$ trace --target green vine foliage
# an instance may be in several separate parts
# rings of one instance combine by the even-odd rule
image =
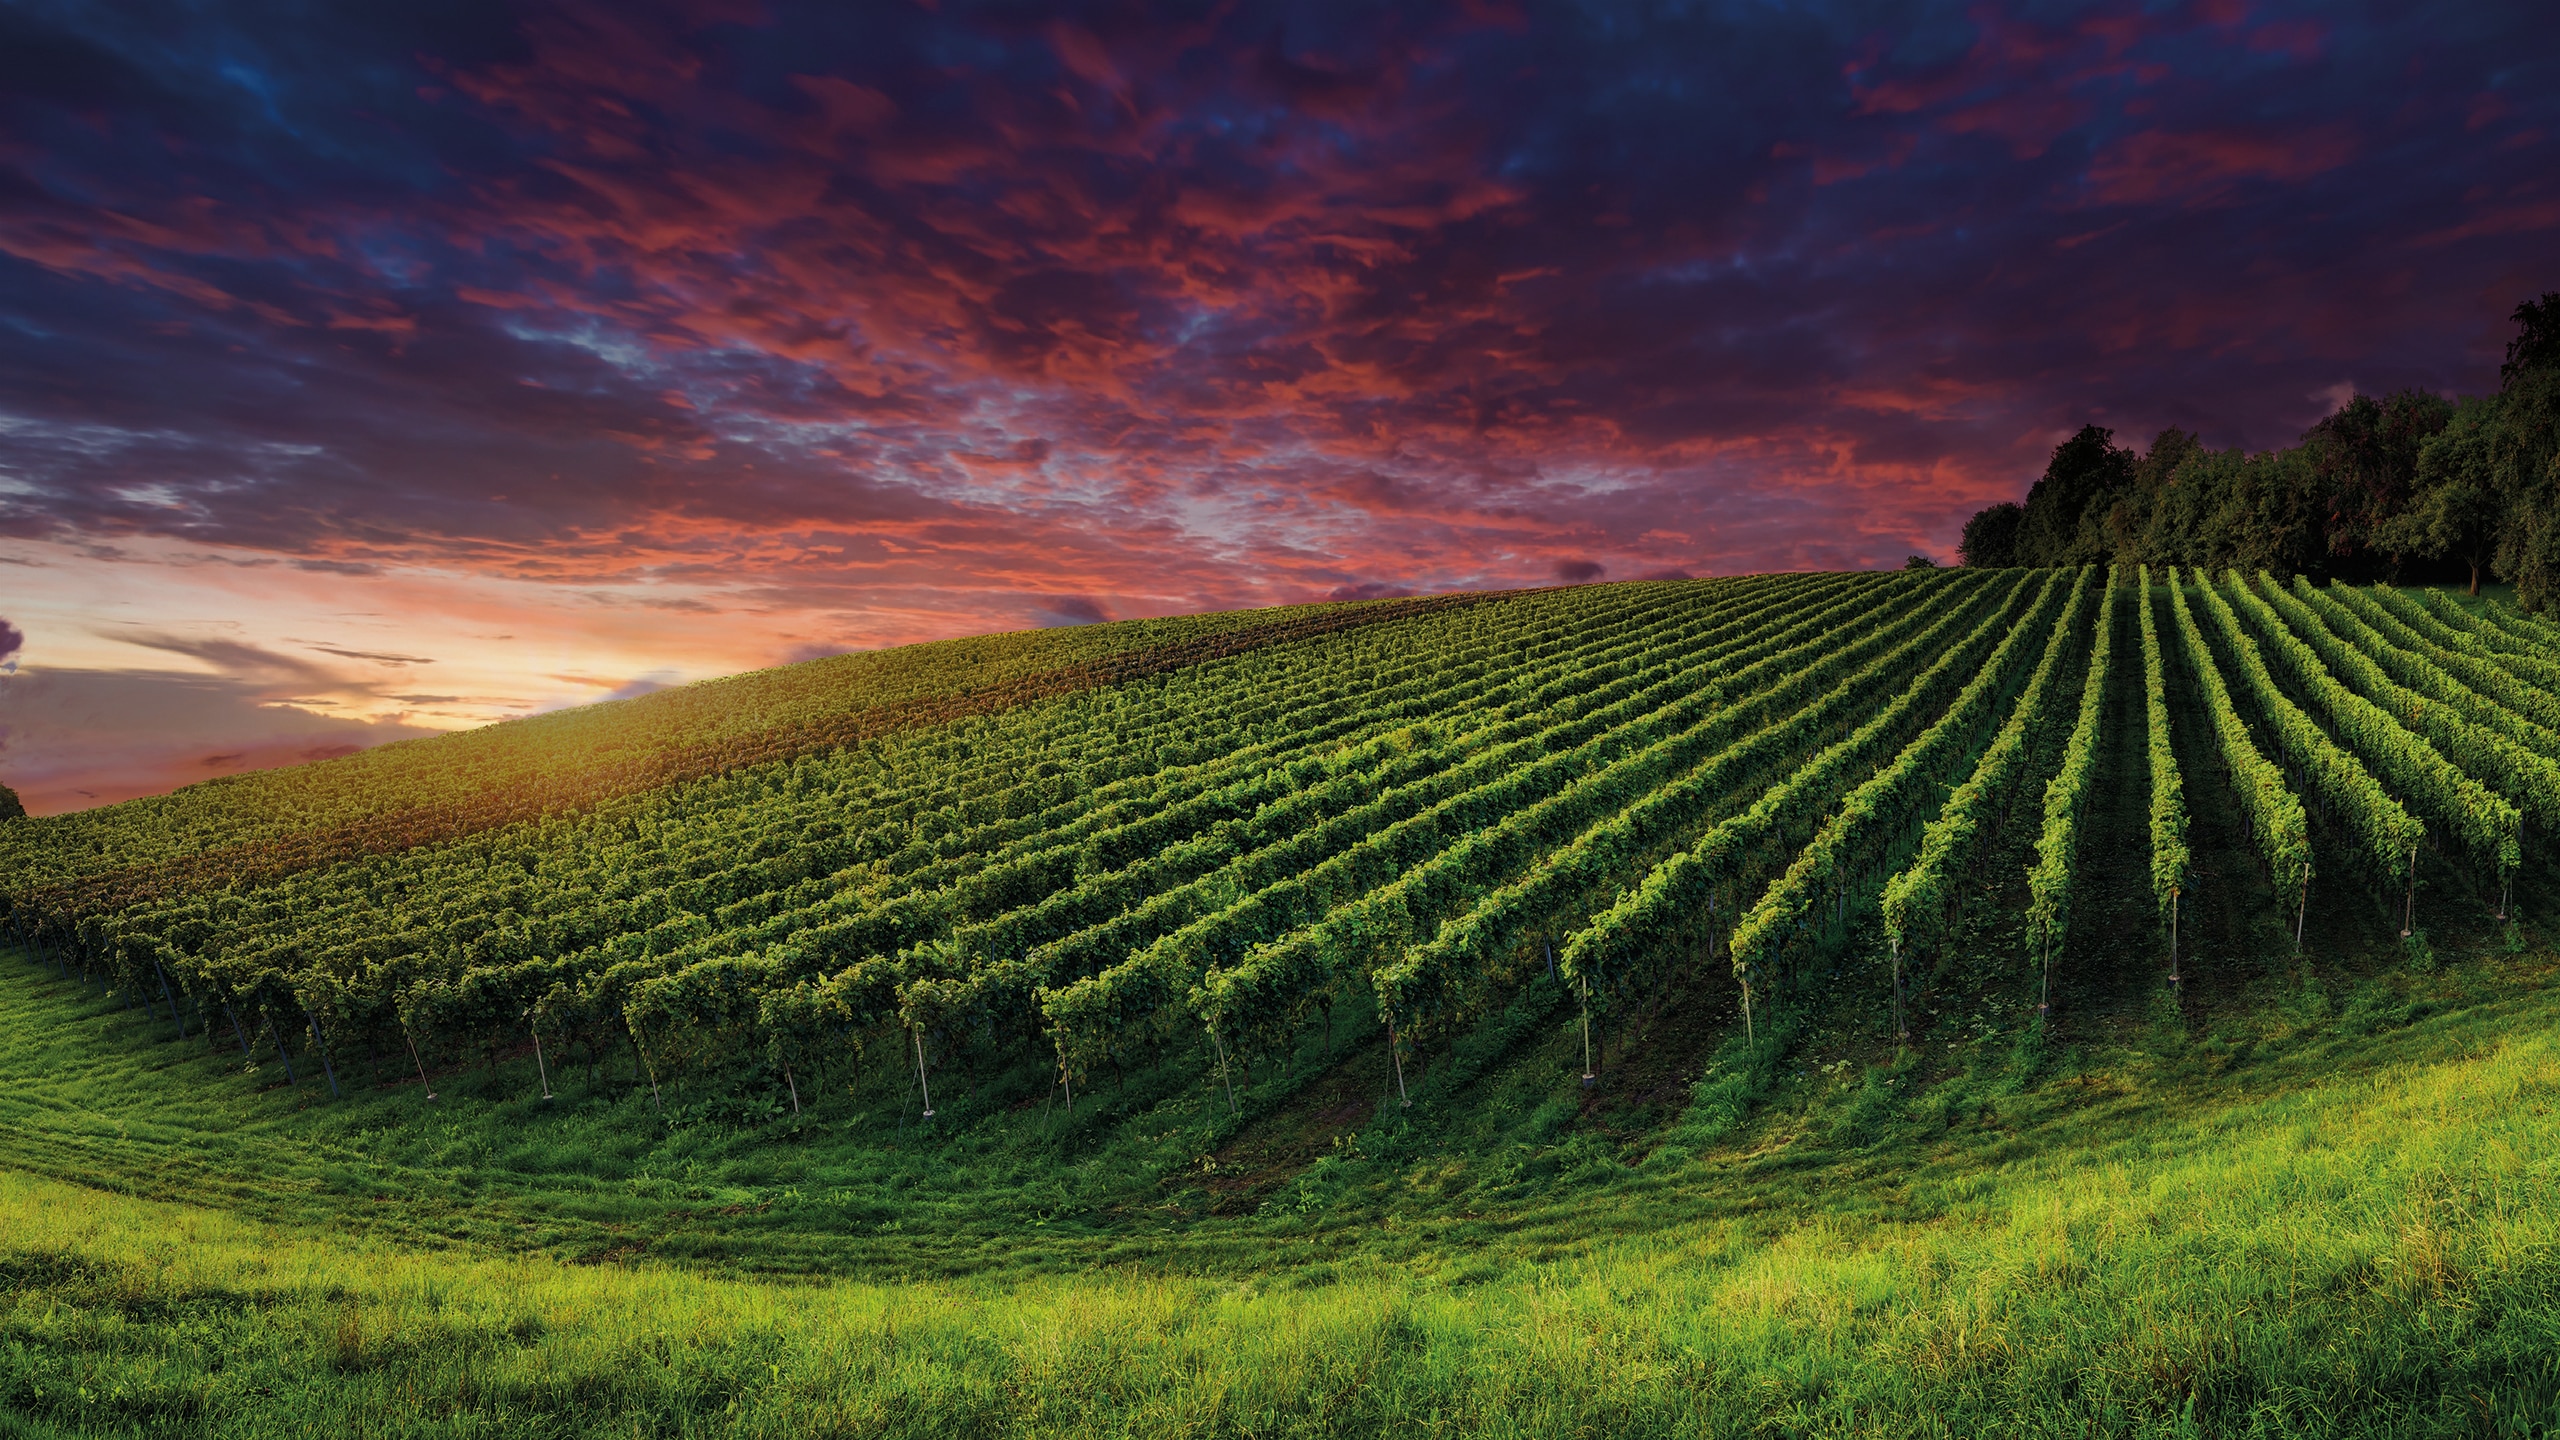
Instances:
[[[1896,588],[1860,590],[1791,624],[1765,628],[1665,672],[1648,690],[1494,747],[1469,738],[1471,786],[1380,815],[1379,823],[1314,863],[1282,865],[1263,884],[1238,883],[1189,923],[1152,939],[1126,961],[1040,995],[1063,1063],[1077,1066],[1106,1051],[1116,1035],[1177,1033],[1186,1012],[1196,1011],[1222,1045],[1231,1039],[1244,1054],[1278,1041],[1347,982],[1361,979],[1526,857],[1524,842],[1559,833],[1612,797],[1624,804],[1645,777],[1663,778],[1726,726],[1705,724],[1723,706],[1728,717],[1749,714],[1792,667],[1839,648],[1892,615],[1882,598]]]
[[[2466,608],[2447,595],[2431,589],[2414,592],[2394,590],[2393,595],[2467,647],[2543,685],[2560,685],[2560,653],[2540,638],[2538,624],[2520,619],[2513,624],[2503,624]]]
[[[2061,767],[2045,788],[2043,827],[2036,846],[2036,863],[2029,869],[2028,933],[2031,945],[2046,959],[2061,948],[2067,933],[2074,887],[2082,872],[2078,864],[2079,830],[2096,770],[2100,725],[2108,691],[2116,599],[2119,589],[2117,567],[2110,567],[2099,611],[2096,634],[2083,683],[2074,728],[2066,740]]]
[[[2137,576],[2136,601],[2144,665],[2145,729],[2150,791],[2148,814],[2151,849],[2151,881],[2156,904],[2164,915],[2168,914],[2187,885],[2192,862],[2187,837],[2189,821],[2181,772],[2172,744],[2164,657],[2158,633],[2149,566],[2141,567]]]
[[[2314,868],[2306,811],[2280,769],[2259,751],[2234,703],[2211,650],[2188,605],[2175,567],[2163,571],[2167,598],[2188,665],[2197,676],[2223,767],[2250,827],[2252,838],[2280,894],[2299,894],[2305,890]]]
[[[2406,593],[2386,584],[2354,589],[2333,583],[2333,588],[2394,640],[2437,661],[2469,683],[2550,728],[2560,728],[2560,668],[2546,666],[2525,656],[2490,648],[2475,635],[2446,623],[2440,616]]]
[[[2002,694],[2013,685],[2037,641],[2054,630],[2065,574],[2052,572],[2030,611],[2010,626],[1980,670],[1941,715],[1890,762],[1852,791],[1793,861],[1739,920],[1729,943],[1738,975],[1769,965],[1784,946],[1813,930],[1816,911],[1856,883],[1892,840],[1921,821],[1936,802],[1942,774],[1981,736]]]
[[[2295,770],[2356,839],[2355,855],[2374,877],[2391,882],[2403,881],[2411,872],[2426,835],[2424,824],[2389,794],[2360,761],[2339,746],[2278,686],[2255,640],[2246,631],[2234,609],[2204,571],[2195,571],[2195,588],[2205,610],[2212,616],[2255,708]]]
[[[1889,601],[1861,618],[1866,634],[1797,646],[1748,678],[1755,690],[1711,708],[1707,718],[1682,736],[1575,783],[1566,792],[1454,847],[1445,861],[1464,868],[1459,905],[1426,938],[1408,943],[1373,969],[1367,980],[1406,1033],[1424,1041],[1444,1035],[1500,1004],[1514,981],[1545,954],[1531,955],[1530,940],[1572,928],[1589,913],[1581,901],[1694,835],[1746,775],[1800,764],[1807,742],[1858,701],[1859,687],[1842,683],[1865,668],[1882,672],[1922,641],[1930,608],[1915,605],[1896,616]],[[1892,593],[1897,597],[1973,593],[1977,579],[1961,586],[1911,584]]]
[[[2560,732],[2547,728],[2473,686],[2418,649],[2406,647],[2389,636],[2373,620],[2391,623],[2387,614],[2369,618],[2340,591],[2319,589],[2297,576],[2289,590],[2329,630],[2399,685],[2527,751],[2545,759],[2560,760]],[[2517,803],[2531,814],[2534,807],[2518,799]]]
[[[2529,615],[2494,600],[2486,601],[2476,613],[2464,609],[2448,597],[2442,603],[2443,610],[2471,616],[2501,638],[2507,648],[2518,648],[2549,661],[2560,662],[2560,628],[2555,628],[2545,617]]]
[[[2560,766],[2394,681],[2379,663],[2333,633],[2319,612],[2264,574],[2235,586],[2261,629],[2272,636],[2307,690],[2320,698],[2336,730],[2372,747],[2377,769],[2455,834],[2475,857],[2489,861],[2503,880],[2521,862],[2522,824],[2528,813],[2541,825],[2560,818]]]
[[[2005,586],[1999,606],[1965,627],[1956,645],[1936,648],[1937,659],[1922,666],[1918,655],[1909,662],[1918,673],[1875,717],[1768,786],[1745,811],[1715,826],[1697,845],[1653,867],[1642,881],[1567,942],[1569,973],[1590,994],[1606,994],[1614,973],[1671,952],[1701,917],[1713,915],[1720,891],[1726,899],[1767,876],[1773,857],[1784,855],[1810,831],[1860,768],[1881,762],[1938,706],[1950,700],[1996,643],[2028,594],[2024,575]],[[1747,1005],[1755,976],[1747,955],[1732,959]]]
[[[528,1048],[670,1080],[767,1070],[796,1093],[877,1046],[931,1069],[985,1051],[1054,1060],[1067,1078],[1177,1044],[1255,1063],[1364,990],[1406,1045],[1445,1044],[1506,1006],[1547,966],[1599,1017],[1645,1005],[1680,970],[1724,962],[1752,995],[1782,981],[1871,896],[1898,957],[1942,947],[1999,852],[2034,815],[2033,943],[2059,946],[2076,903],[2099,720],[2115,691],[2117,608],[2136,602],[2150,763],[2154,894],[2186,884],[2185,782],[2168,741],[2169,686],[2192,673],[2213,746],[2279,889],[2302,895],[2313,865],[2305,811],[2280,761],[2357,835],[2361,867],[2399,875],[2427,832],[2502,873],[2520,854],[2522,823],[2560,824],[2560,707],[2536,678],[2550,647],[2535,623],[2392,592],[2080,569],[1767,576],[1577,588],[1166,627],[1019,651],[993,643],[823,674],[874,676],[884,689],[829,701],[796,673],[723,690],[737,717],[695,698],[537,732],[635,748],[501,763],[535,798],[440,786],[492,740],[92,814],[10,822],[0,850],[0,928],[48,960],[110,982],[198,1041],[238,1052],[375,1051],[409,1070],[489,1063]]]
[[[2015,700],[2008,717],[1967,778],[1952,791],[1940,813],[1925,825],[1913,863],[1886,881],[1879,900],[1882,919],[1897,954],[1919,956],[1942,942],[1960,909],[1965,880],[2030,781],[2034,756],[2041,750],[2059,712],[2048,700],[2078,656],[2073,646],[2085,622],[2094,569],[2084,567],[2077,573],[2062,621],[2052,629],[2039,662]]]

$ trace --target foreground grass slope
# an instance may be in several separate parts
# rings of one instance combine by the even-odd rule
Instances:
[[[2272,1009],[2246,1034],[2081,1052],[2031,1078],[1994,1074],[1979,1097],[2006,1121],[1968,1138],[1913,1105],[1861,1133],[1856,1089],[1810,1085],[1729,1147],[1556,1181],[1497,1218],[1441,1207],[1420,1163],[1399,1196],[1349,1234],[1274,1216],[1233,1222],[1261,1262],[1239,1271],[1172,1236],[1145,1258],[1068,1274],[903,1282],[762,1280],[653,1265],[571,1264],[533,1247],[419,1246],[0,1173],[0,1407],[34,1434],[770,1435],[1815,1434],[2547,1434],[2560,1416],[2560,1004],[2523,961],[2482,961],[2424,987],[2445,1010],[2396,1030]],[[12,1099],[45,1090],[18,1044],[6,1078]],[[101,1128],[144,1122],[139,1110],[88,1110]]]

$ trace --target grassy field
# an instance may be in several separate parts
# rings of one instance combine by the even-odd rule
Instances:
[[[1304,1168],[1247,1212],[1139,1222],[1126,1199],[1020,1219],[1075,1163],[1023,1166],[1033,1120],[1006,1147],[984,1132],[925,1143],[958,1172],[940,1185],[875,1141],[837,1140],[910,1196],[849,1225],[813,1179],[628,1186],[488,1161],[493,1146],[543,1142],[510,1107],[449,1096],[431,1121],[417,1095],[299,1107],[270,1077],[131,1070],[118,1028],[141,1021],[9,958],[0,1084],[0,1406],[33,1434],[1202,1434],[2546,1434],[2560,1419],[2560,1008],[2540,957],[2490,955],[2353,986],[2265,982],[2259,1006],[2200,1036],[2171,1021],[2056,1051],[1985,1035],[1925,1075],[1914,1057],[1881,1067],[1816,1063],[1827,1042],[1807,1036],[1802,1071],[1761,1076],[1754,1117],[1731,1126],[1713,1076],[1645,1148],[1611,1141],[1605,1109],[1563,1122],[1557,1145],[1489,1144],[1473,1134],[1508,1097],[1368,1125],[1347,1157]],[[579,1125],[591,1145],[619,1136],[637,1172],[726,1144],[778,1149],[713,1126],[654,1130],[624,1099]],[[1249,1170],[1282,1114],[1228,1135],[1226,1163]],[[1550,1058],[1531,1043],[1474,1088],[1500,1090]],[[847,1271],[859,1279],[749,1275],[775,1263]]]

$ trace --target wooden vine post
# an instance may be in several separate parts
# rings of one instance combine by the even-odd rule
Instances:
[[[1741,985],[1741,997],[1743,1013],[1746,1024],[1746,1045],[1756,1054],[1756,1032],[1754,1021],[1751,987],[1747,967],[1738,964],[1736,968]]]
[[[175,1003],[173,992],[160,962],[155,958],[153,962],[155,971],[159,978],[164,996],[182,1041],[186,1038],[183,1020]]]
[[[555,1099],[547,1077],[547,1065],[541,1045],[537,1026],[529,1026],[536,1052],[538,1072],[542,1087],[542,1098],[546,1103]]]
[[[2407,894],[2404,911],[2404,924],[2401,936],[2406,940],[2414,931],[2414,897],[2416,873],[2419,852],[2417,847],[2413,845],[2410,853]]]
[[[272,1037],[277,1046],[280,1060],[284,1066],[289,1085],[299,1085],[284,1039],[282,1027],[276,1024],[273,1014],[270,1010],[264,1014],[265,1029]]]
[[[2041,974],[2038,1016],[2041,1020],[2049,1017],[2050,999],[2050,976],[2052,949],[2052,939],[2049,926],[2041,934]]]
[[[438,1098],[433,1091],[413,1036],[408,1030],[404,1021],[401,1025],[404,1039],[411,1050],[414,1063],[417,1067],[425,1097],[428,1102],[433,1102]]]
[[[305,1005],[306,1018],[314,1041],[314,1052],[319,1058],[334,1101],[343,1097],[334,1076],[334,1067],[328,1056],[325,1039],[317,1022],[316,1015]]]
[[[1907,1046],[1910,1036],[1907,1024],[1905,1004],[1905,984],[1899,937],[1892,937],[1890,943],[1892,956],[1894,988],[1894,1020],[1898,1044]]]
[[[923,1118],[930,1120],[936,1113],[932,1104],[920,1031],[910,1025],[910,1033],[914,1046],[920,1089],[923,1099]]]
[[[647,1051],[637,1026],[632,1023],[626,1011],[626,1028],[642,1061],[652,1089],[653,1107],[663,1118],[664,1110],[658,1079],[655,1073],[654,1060]]]
[[[1229,1064],[1221,1037],[1214,1025],[1209,1028],[1218,1053],[1219,1073],[1229,1104],[1231,1116],[1240,1113],[1235,1097],[1232,1079],[1229,1073]]]

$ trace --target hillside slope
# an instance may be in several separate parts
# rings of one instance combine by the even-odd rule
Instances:
[[[42,1424],[22,1434],[728,1435],[1567,1434],[2534,1435],[2560,1419],[2560,1060],[2549,962],[2490,958],[2453,965],[2422,986],[2314,987],[2269,975],[2206,1035],[2158,1026],[2021,1069],[2006,1035],[1985,1040],[1935,1084],[1898,1086],[1880,1106],[1860,1071],[1776,1080],[1752,1123],[1699,1149],[1623,1150],[1597,1112],[1560,1125],[1549,1146],[1441,1147],[1508,1106],[1521,1068],[1568,1096],[1579,1087],[1553,1054],[1518,1055],[1484,1105],[1385,1115],[1251,1214],[1157,1227],[1066,1203],[1087,1137],[1019,1115],[1051,1164],[989,1164],[985,1132],[916,1152],[887,1140],[865,1145],[877,1190],[830,1187],[810,1134],[766,1138],[757,1185],[715,1150],[650,1141],[646,1113],[573,1111],[596,1147],[644,1157],[617,1179],[526,1165],[563,1130],[519,1103],[452,1120],[377,1105],[341,1128],[323,1100],[191,1062],[124,1084],[132,1016],[9,959],[0,975],[0,1414]],[[856,1269],[870,1279],[769,1282],[733,1275],[771,1262]]]
[[[1399,611],[413,845],[134,896],[63,888],[87,841],[157,823],[148,806],[35,833],[75,853],[0,875],[22,951],[0,953],[0,1161],[13,1223],[0,1243],[0,1405],[78,1427],[292,1434],[404,1395],[414,1434],[519,1422],[539,1433],[1124,1433],[1354,1433],[1390,1422],[1462,1432],[2531,1433],[2554,1422],[2550,998],[2549,690],[2560,644],[2528,620],[2427,595],[2091,571],[1775,577],[1554,591]]]

